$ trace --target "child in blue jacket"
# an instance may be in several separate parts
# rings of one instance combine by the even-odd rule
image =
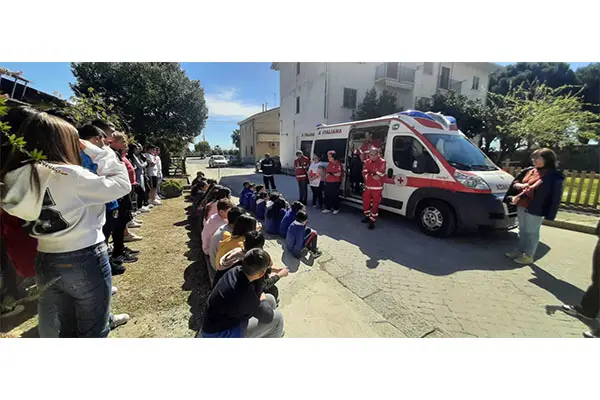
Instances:
[[[266,207],[268,195],[268,193],[264,192],[260,192],[259,194],[258,192],[258,197],[256,202],[255,213],[257,220],[264,221],[266,213]]]
[[[259,199],[260,193],[265,192],[264,185],[256,185],[254,194],[253,195],[249,205],[249,211],[255,214],[256,214],[257,210],[256,209],[257,202]]]
[[[279,234],[281,237],[286,238],[288,229],[291,224],[295,221],[296,216],[298,212],[304,210],[304,206],[300,201],[295,201],[292,205],[290,209],[286,211],[283,218],[280,223]]]
[[[287,207],[286,201],[277,193],[272,193],[267,204],[267,208],[265,218],[265,228],[267,233],[274,234],[278,234],[281,221],[285,213]]]
[[[308,217],[307,213],[304,211],[299,211],[296,215],[295,221],[289,226],[286,237],[286,247],[295,257],[299,258],[301,255],[303,250],[306,249],[312,254],[313,258],[317,258],[322,255],[321,251],[317,248],[317,232],[311,228],[307,227]]]
[[[246,195],[249,191],[249,189],[250,183],[247,181],[243,183],[243,188],[239,196],[239,206],[245,209],[247,208],[246,201]]]
[[[246,193],[244,197],[244,206],[247,211],[252,211],[253,199],[255,192],[256,185],[251,183],[248,187],[248,191]]]

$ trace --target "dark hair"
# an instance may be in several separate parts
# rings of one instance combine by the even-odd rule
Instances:
[[[260,184],[258,185],[256,185],[256,191],[259,192],[259,191],[264,189],[265,187],[264,185]]]
[[[259,198],[261,199],[265,199],[270,195],[266,192],[260,192],[258,195]]]
[[[139,148],[137,143],[130,143],[128,147],[128,155],[129,159],[133,159],[133,157],[135,154],[135,150]]]
[[[0,121],[7,123],[10,127],[10,133],[15,134],[16,135],[24,121],[31,116],[39,113],[39,111],[33,108],[26,106],[9,108],[7,113],[4,117],[0,117]],[[12,148],[12,147],[8,145],[8,135],[0,135],[1,139],[0,169],[4,169],[4,167],[9,158]],[[23,165],[19,163],[14,165],[15,169],[20,167]]]
[[[252,183],[250,184],[249,184],[248,188],[251,189],[249,188],[254,188],[255,189],[256,188],[256,184]]]
[[[244,183],[243,181],[243,186],[246,187],[248,185],[250,185],[250,182],[246,181]]]
[[[116,126],[112,123],[111,122],[100,119],[95,119],[91,124],[99,128],[105,132],[106,133],[107,131],[116,130]]]
[[[245,235],[244,248],[245,251],[249,251],[250,249],[257,248],[263,248],[265,243],[265,237],[263,231],[254,231],[250,232]]]
[[[308,216],[306,212],[302,211],[299,211],[296,215],[296,216],[295,220],[302,223],[306,222],[308,220]]]
[[[82,162],[79,138],[77,131],[71,124],[60,118],[48,114],[44,112],[30,115],[22,124],[16,136],[23,137],[26,143],[26,148],[30,153],[35,149],[40,150],[47,158],[44,160],[49,163],[53,163],[73,165],[82,165]],[[5,175],[10,171],[14,170],[25,164],[34,162],[29,157],[18,150],[13,150],[10,155],[4,168],[0,173],[0,180],[4,180]],[[30,181],[36,191],[40,191],[40,184],[39,175],[35,167],[31,169]]]
[[[274,201],[274,203],[267,211],[266,215],[268,218],[275,219],[279,218],[279,217],[281,210],[286,208],[286,203],[284,199],[282,198],[278,198],[278,199]]]
[[[105,135],[103,131],[99,128],[93,125],[89,124],[88,124],[78,129],[78,131],[79,137],[86,140],[97,137],[104,137]]]
[[[208,184],[205,180],[201,180],[197,183],[199,188],[202,188],[208,186]]]
[[[232,236],[243,236],[248,233],[255,230],[257,226],[257,222],[255,218],[247,214],[245,214],[238,217],[233,226],[232,232]]]
[[[246,213],[245,212],[245,211],[239,207],[235,206],[237,207],[232,207],[227,214],[228,224],[233,225],[234,225],[238,218]]]
[[[328,156],[331,155],[333,159],[337,161],[338,159],[339,161],[337,154],[334,150],[329,150],[327,154]]]
[[[535,151],[531,156],[536,156],[542,158],[544,161],[544,169],[551,170],[555,170],[557,167],[557,157],[556,153],[552,150],[548,148],[543,148]]]
[[[230,200],[226,198],[224,199],[222,199],[217,202],[217,210],[219,211],[223,211],[231,209],[233,206]]]
[[[265,272],[268,267],[271,266],[272,262],[270,255],[262,249],[258,248],[254,248],[247,251],[244,256],[242,263],[242,270],[247,276],[251,276],[256,275],[262,272]]]
[[[52,108],[44,111],[46,112],[46,113],[53,116],[60,118],[68,122],[74,126],[78,126],[77,122],[74,117],[69,114],[62,109],[58,108]]]
[[[269,196],[269,200],[275,202],[275,201],[280,199],[280,194],[276,192],[271,192]]]
[[[270,154],[269,153],[265,153],[264,157],[267,158],[271,157],[270,156]]]
[[[207,179],[207,183],[210,185],[216,185],[217,183],[217,181],[213,179]]]
[[[292,211],[297,212],[301,211],[304,207],[303,203],[300,202],[300,201],[296,201],[292,203],[291,207]]]

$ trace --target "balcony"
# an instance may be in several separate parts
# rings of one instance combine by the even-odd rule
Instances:
[[[415,79],[415,70],[404,66],[400,63],[384,63],[377,66],[376,70],[375,83],[382,83],[386,86],[393,88],[397,88],[412,91],[414,87]]]
[[[443,79],[443,77],[439,77],[441,78],[438,81],[438,91],[453,91],[459,94],[461,93],[463,81],[459,81],[451,79]]]

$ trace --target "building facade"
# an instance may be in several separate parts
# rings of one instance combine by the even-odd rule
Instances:
[[[266,152],[273,156],[280,156],[280,108],[274,108],[273,109],[257,113],[238,123],[240,127],[240,155],[243,163],[253,163],[262,157]]]
[[[417,101],[422,98],[429,98],[439,91],[453,90],[467,96],[469,99],[485,101],[490,74],[501,67],[492,63],[360,63],[273,63],[271,68],[280,73],[280,119],[279,123],[281,154],[281,162],[284,167],[290,167],[293,162],[296,150],[301,147],[303,136],[308,136],[315,131],[317,125],[338,123],[351,120],[353,110],[361,103],[367,91],[374,88],[380,93],[385,89],[396,94],[398,107],[405,110],[414,108]]]

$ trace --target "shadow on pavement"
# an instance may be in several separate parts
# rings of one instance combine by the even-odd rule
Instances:
[[[583,290],[567,282],[557,278],[543,269],[535,265],[529,266],[532,270],[534,277],[528,281],[547,291],[557,298],[562,304],[579,304],[584,293]]]
[[[522,267],[503,256],[505,252],[513,250],[519,241],[516,232],[491,232],[484,234],[459,235],[445,239],[432,238],[423,234],[412,221],[392,213],[382,213],[375,230],[369,231],[365,225],[360,223],[363,216],[361,211],[347,206],[343,207],[339,215],[323,214],[308,206],[309,225],[320,233],[340,242],[338,244],[348,243],[360,250],[366,256],[365,268],[374,269],[379,267],[382,262],[389,261],[399,264],[413,270],[436,276],[450,275],[460,271],[477,270],[499,271],[516,269]],[[238,197],[243,181],[262,182],[261,174],[247,174],[243,175],[221,177],[220,183],[229,187],[234,195]],[[297,196],[297,186],[294,177],[276,174],[275,179],[278,189],[290,201],[295,201]],[[536,257],[538,259],[546,255],[551,249],[544,243],[540,243]]]

